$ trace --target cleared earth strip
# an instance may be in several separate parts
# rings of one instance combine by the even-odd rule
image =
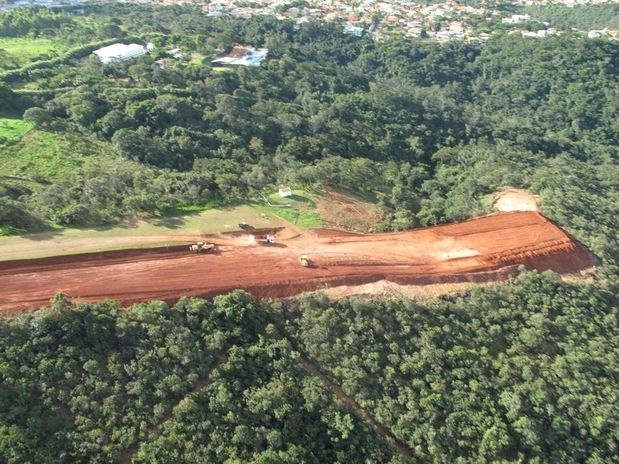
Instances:
[[[363,408],[338,385],[334,382],[315,365],[305,358],[300,357],[300,367],[308,373],[320,379],[331,391],[348,409],[366,422],[377,434],[381,436],[394,452],[409,457],[414,457],[414,451],[401,441],[396,438],[393,433],[376,421],[376,420],[368,411]]]
[[[194,386],[177,404],[177,405],[184,399],[191,395],[196,393],[208,385],[212,382],[212,373],[228,361],[229,355],[227,351],[224,351],[218,355],[213,365],[209,370],[205,377],[197,380]],[[160,434],[163,430],[165,423],[169,421],[173,416],[176,405],[170,409],[168,413],[163,416],[160,422],[149,429],[147,435],[151,437]],[[138,451],[140,447],[140,443],[134,443],[120,456],[119,461],[120,464],[130,464],[132,461],[134,456]]]

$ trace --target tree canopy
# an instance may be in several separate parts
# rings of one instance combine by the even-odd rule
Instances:
[[[396,297],[376,299],[354,297],[332,302],[320,294],[286,302],[256,302],[241,290],[208,301],[184,298],[171,308],[161,302],[140,303],[123,312],[112,302],[72,304],[65,295],[58,294],[47,309],[0,322],[0,459],[6,463],[37,462],[325,462],[612,462],[618,451],[617,421],[619,313],[616,289],[602,290],[592,285],[564,283],[551,274],[524,273],[504,284],[473,290],[466,295],[419,303]]]

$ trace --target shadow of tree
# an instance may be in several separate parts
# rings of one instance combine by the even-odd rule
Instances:
[[[29,240],[36,241],[43,241],[51,239],[62,235],[62,231],[52,230],[36,233],[23,234],[19,237]]]
[[[183,226],[186,222],[185,218],[181,217],[164,217],[160,218],[155,218],[147,221],[156,226],[165,227],[173,229],[177,229]]]
[[[296,194],[293,194],[288,197],[286,197],[290,200],[300,202],[307,202],[311,201],[310,198]]]

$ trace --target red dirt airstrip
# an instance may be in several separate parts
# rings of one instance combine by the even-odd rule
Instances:
[[[521,265],[541,271],[550,269],[562,274],[578,272],[593,265],[593,257],[563,231],[536,211],[500,213],[454,224],[395,233],[373,234],[358,234],[332,230],[316,230],[296,235],[288,229],[232,233],[198,238],[218,245],[215,253],[195,254],[188,251],[189,243],[172,247],[127,250],[73,255],[39,259],[0,262],[0,313],[13,314],[47,305],[54,294],[63,292],[78,300],[91,301],[108,298],[119,300],[123,306],[139,301],[159,299],[174,303],[180,296],[211,297],[240,287],[258,298],[290,296],[330,286],[357,285],[385,280],[403,285],[466,282],[486,282],[504,279]],[[298,265],[298,255],[307,255],[315,265],[307,269]],[[263,240],[265,233],[275,233],[276,243],[268,246]]]

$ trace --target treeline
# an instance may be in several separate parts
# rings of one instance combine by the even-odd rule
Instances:
[[[89,170],[78,176],[69,176],[65,179],[46,186],[31,194],[29,199],[31,206],[56,223],[61,225],[82,224],[109,224],[118,222],[122,217],[144,211],[159,215],[176,207],[189,204],[204,204],[202,198],[209,197],[211,202],[208,206],[217,206],[223,197],[219,185],[224,183],[217,175],[210,173],[178,173],[145,169],[135,163],[107,164],[105,171]],[[23,228],[27,215],[13,218]],[[0,201],[0,215],[2,212],[2,205]],[[18,214],[16,207],[13,214]]]
[[[86,462],[375,462],[613,462],[619,449],[617,397],[619,393],[619,308],[616,289],[602,290],[589,285],[567,285],[551,274],[525,273],[507,283],[473,291],[468,296],[443,298],[422,304],[398,298],[378,299],[349,298],[334,303],[319,295],[286,302],[256,302],[240,290],[213,300],[181,299],[172,309],[160,302],[138,304],[123,312],[113,302],[71,304],[65,295],[55,296],[49,308],[0,323],[0,460],[7,463]]]
[[[56,35],[61,27],[74,22],[73,18],[68,14],[52,10],[44,7],[36,6],[30,8],[20,8],[8,10],[0,14],[0,36],[7,37],[15,37],[30,36],[32,37]]]
[[[182,298],[172,310],[160,301],[136,305],[129,311],[121,311],[114,302],[72,305],[63,294],[54,298],[49,309],[0,323],[0,459],[5,463],[142,462],[163,461],[176,462],[266,462],[281,461],[308,462],[359,462],[367,458],[387,462],[393,454],[383,439],[374,435],[368,425],[337,402],[334,394],[317,379],[297,368],[298,354],[268,321],[268,313],[243,292],[236,292],[208,301]]]
[[[550,275],[526,273],[508,284],[472,291],[468,297],[445,298],[424,304],[383,299],[370,302],[352,299],[329,303],[319,297],[303,301],[296,334],[304,352],[364,408],[416,452],[422,462],[610,462],[616,458],[619,442],[612,419],[618,412],[613,398],[619,386],[616,338],[618,334],[617,294],[601,292],[590,286],[569,287]]]
[[[576,5],[567,6],[559,4],[541,6],[535,5],[528,6],[522,9],[531,15],[533,19],[541,23],[546,22],[552,27],[563,30],[568,30],[574,28],[583,31],[608,29],[609,30],[619,30],[619,5],[612,2],[598,4]]]

